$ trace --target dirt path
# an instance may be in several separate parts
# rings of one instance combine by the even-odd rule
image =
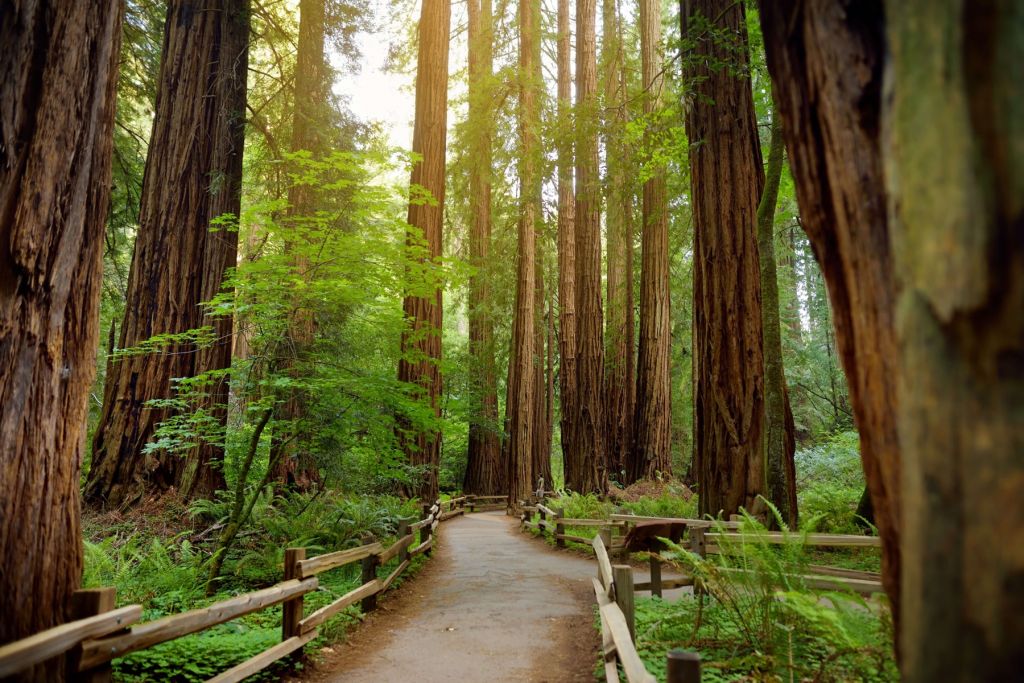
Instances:
[[[596,571],[592,560],[548,548],[543,542],[519,533],[516,520],[501,513],[485,513],[456,518],[441,525],[434,555],[421,574],[383,601],[346,644],[335,646],[324,662],[314,667],[305,680],[337,682],[540,683],[591,681],[599,639],[593,627],[593,599],[590,578]]]

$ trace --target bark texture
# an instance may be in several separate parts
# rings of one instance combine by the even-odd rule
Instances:
[[[425,241],[429,259],[441,258],[445,178],[448,66],[451,9],[449,0],[423,0],[419,28],[413,151],[422,158],[412,169],[411,184],[423,187],[437,201],[426,203],[410,203],[407,220],[412,228],[409,240],[418,243]],[[431,405],[436,416],[440,417],[441,373],[442,292],[439,288],[430,296],[406,295],[402,310],[411,327],[402,338],[402,355],[398,370],[399,379],[415,386],[417,394]],[[437,470],[440,453],[440,433],[432,429],[421,429],[401,437],[410,464],[424,468],[423,476],[415,492],[422,500],[435,500],[437,493]]]
[[[583,493],[604,491],[606,479],[606,459],[603,379],[604,374],[603,318],[601,285],[602,271],[600,216],[600,183],[598,149],[598,112],[596,66],[596,0],[576,0],[576,83],[577,108],[575,125],[576,139],[575,249],[576,263],[576,402],[572,417],[574,442],[565,453],[565,485],[570,490]]]
[[[790,409],[784,371],[777,271],[774,242],[774,219],[783,164],[784,143],[782,138],[781,121],[777,111],[772,111],[770,145],[765,184],[757,211],[757,238],[760,262],[761,304],[763,332],[765,403],[764,442],[767,471],[768,498],[777,508],[783,521],[792,529],[797,528],[798,517],[795,474],[795,442],[792,432],[792,413]]]
[[[185,496],[206,495],[223,486],[223,474],[214,462],[222,457],[222,447],[213,443],[202,445],[185,458],[175,453],[145,456],[142,451],[159,423],[170,415],[166,410],[147,407],[149,401],[174,395],[173,378],[189,378],[230,367],[232,324],[230,317],[211,318],[201,305],[221,292],[226,269],[236,264],[237,231],[210,226],[213,219],[226,214],[239,215],[244,130],[249,16],[247,0],[212,0],[205,9],[185,0],[173,0],[168,5],[155,114],[140,203],[139,221],[118,348],[135,348],[155,335],[180,333],[206,326],[214,328],[214,344],[203,349],[186,342],[114,360],[107,375],[101,417],[93,438],[93,459],[84,493],[85,501],[99,507],[125,506],[139,499],[146,490],[161,491],[180,486]],[[223,378],[212,385],[198,407],[213,411],[221,425],[226,421],[227,383]]]
[[[564,479],[568,481],[571,467],[569,454],[576,452],[575,417],[577,412],[576,307],[576,280],[574,170],[573,165],[574,149],[570,117],[571,99],[569,0],[558,0],[557,27],[557,75],[559,136],[557,152],[558,194],[558,294],[559,316],[559,379],[560,429]]]
[[[536,243],[535,232],[540,195],[539,156],[539,114],[537,92],[539,83],[534,76],[538,62],[539,5],[529,0],[520,0],[518,9],[519,29],[519,128],[520,144],[518,169],[520,189],[519,206],[516,302],[506,407],[508,430],[509,505],[516,507],[520,499],[526,499],[534,488],[535,408],[537,383],[535,379],[536,273]]]
[[[113,122],[122,11],[120,3],[78,0],[9,4],[0,13],[0,191],[0,477],[5,491],[0,498],[0,581],[5,615],[0,626],[0,645],[62,623],[69,614],[70,594],[81,586],[82,554],[78,489],[89,392],[95,368],[104,227],[109,197]],[[21,680],[52,680],[62,674],[60,661],[23,673]]]
[[[685,124],[689,138],[694,226],[694,353],[696,390],[694,412],[695,462],[701,514],[734,514],[742,507],[755,514],[761,511],[756,497],[766,492],[762,436],[764,403],[760,279],[756,233],[756,214],[764,179],[747,63],[746,30],[744,5],[727,0],[693,0],[687,20],[687,37],[694,53],[684,59],[687,80],[696,88]],[[734,37],[741,49],[720,39],[724,33]],[[736,68],[709,67],[721,63],[733,63]]]
[[[615,0],[602,0],[603,38],[601,52],[606,117],[604,139],[606,166],[605,194],[606,208],[607,262],[607,302],[605,383],[608,462],[608,476],[623,484],[631,482],[628,464],[632,439],[635,384],[635,335],[633,283],[633,216],[634,192],[629,177],[630,156],[625,141],[625,127],[628,121],[626,83],[623,65],[622,29]]]
[[[905,681],[1006,681],[1019,679],[1024,668],[1024,320],[1024,80],[1024,13],[1019,2],[1001,0],[983,3],[885,2],[889,55],[882,119],[884,163],[893,254],[899,289],[894,315],[899,352],[898,427],[902,456],[902,672]]]
[[[491,194],[492,132],[490,99],[492,92],[490,81],[493,76],[493,24],[491,0],[468,0],[469,81],[470,175],[470,264],[477,270],[470,278],[469,312],[469,339],[473,392],[478,402],[476,412],[470,419],[466,473],[463,488],[463,492],[484,495],[494,495],[504,492],[505,474],[501,465],[498,427],[497,378],[494,351],[494,326],[490,311],[490,288],[486,270],[489,261],[492,226],[491,211]]]
[[[325,6],[323,0],[301,0],[299,6],[300,16],[293,104],[291,152],[308,151],[315,160],[323,155],[327,148],[322,131],[328,118],[325,107],[329,97],[329,68],[325,58]],[[320,482],[320,473],[314,457],[309,451],[302,423],[307,413],[308,398],[303,390],[293,386],[276,411],[276,427],[272,442],[273,480],[294,490],[309,490]],[[315,215],[318,208],[318,187],[292,183],[288,189],[288,217],[296,231],[286,245],[297,281],[309,281],[310,262],[303,249],[307,240],[303,230],[306,220]],[[295,301],[288,323],[288,343],[281,347],[288,350],[278,361],[278,371],[290,373],[294,379],[300,379],[303,372],[300,366],[315,337],[316,321],[312,312],[300,301]],[[300,166],[295,172],[302,173],[307,169]]]
[[[549,419],[548,390],[545,357],[546,317],[545,304],[544,253],[540,236],[536,234],[539,230],[535,232],[535,302],[534,306],[535,320],[534,330],[533,405],[533,419],[532,471],[531,480],[533,489],[552,490],[551,452],[551,423]],[[535,66],[541,65],[539,58]],[[540,73],[536,82],[540,83]]]
[[[900,478],[900,449],[896,426],[898,351],[893,324],[894,284],[879,137],[882,73],[885,40],[880,1],[782,0],[762,3],[761,16],[768,67],[772,77],[804,227],[824,275],[832,307],[838,351],[848,380],[851,404],[860,436],[862,460],[883,547],[883,582],[898,623],[900,611],[900,515],[898,493]]]
[[[665,166],[651,169],[652,175],[644,184],[643,195],[642,259],[640,285],[640,327],[637,369],[636,406],[633,451],[630,461],[632,481],[671,473],[671,372],[670,365],[671,343],[668,209]],[[644,90],[644,113],[650,116],[659,110],[662,86],[663,57],[660,50],[661,0],[640,0],[641,67]]]

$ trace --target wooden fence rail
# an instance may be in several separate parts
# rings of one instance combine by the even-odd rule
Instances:
[[[469,496],[424,505],[423,518],[414,522],[403,520],[399,527],[399,537],[389,548],[368,538],[360,547],[333,552],[307,559],[305,547],[286,549],[284,580],[274,586],[230,598],[205,607],[139,624],[142,608],[137,604],[115,609],[113,588],[80,591],[76,596],[89,596],[93,614],[0,647],[0,680],[58,656],[68,656],[68,672],[81,678],[102,677],[109,669],[111,661],[128,654],[179,638],[278,604],[282,604],[282,642],[214,677],[208,683],[226,683],[238,681],[299,650],[318,635],[318,626],[355,603],[361,602],[365,612],[376,608],[376,596],[387,590],[408,567],[412,556],[431,551],[434,532],[441,521],[464,513]],[[303,597],[319,587],[317,575],[356,562],[362,562],[363,580],[360,586],[307,616],[303,615]],[[383,579],[377,577],[378,567],[395,558],[399,559],[399,565]],[[420,543],[412,548],[417,530],[420,535]]]

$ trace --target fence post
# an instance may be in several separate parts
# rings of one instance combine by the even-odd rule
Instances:
[[[420,535],[419,540],[421,544],[431,539],[432,533],[432,516],[430,510],[432,505],[424,503],[422,509],[423,519],[428,521],[420,530]],[[429,557],[431,554],[431,550],[429,547],[424,554]]]
[[[649,559],[651,592],[652,596],[662,597],[662,578],[661,574],[662,564],[660,556],[657,552],[652,552]]]
[[[78,620],[113,610],[116,606],[116,590],[113,586],[93,589],[82,589],[74,592],[72,596],[72,607],[71,620]],[[110,662],[105,663],[86,671],[77,672],[81,656],[81,645],[70,651],[67,657],[67,670],[69,679],[77,683],[109,683],[112,679],[112,668]]]
[[[564,507],[555,508],[556,518],[556,546],[560,548],[564,548],[566,544],[564,538],[561,537],[565,535],[565,527],[562,521],[564,517]]]
[[[400,519],[397,531],[398,540],[404,539],[409,534],[410,520],[403,518]],[[408,546],[404,546],[399,551],[398,559],[399,559],[400,564],[408,559]]]
[[[678,649],[673,649],[667,653],[667,683],[701,683],[701,662],[699,653]]]
[[[612,533],[610,527],[602,527],[599,531],[599,535],[604,543],[607,553],[611,556]]]
[[[377,571],[380,561],[379,555],[374,554],[364,558],[361,562],[361,583],[364,584],[371,582],[377,579]],[[368,613],[376,609],[377,605],[377,594],[375,593],[362,599],[361,604],[361,608],[364,613]],[[361,537],[363,545],[367,545],[374,542],[374,536],[367,534]]]
[[[302,619],[304,609],[303,596],[300,595],[282,603],[282,641],[301,635],[299,623]],[[286,548],[284,562],[284,580],[300,579],[300,568],[298,563],[306,558],[306,550],[304,547]]]
[[[614,565],[612,571],[615,590],[615,601],[622,611],[625,617],[628,626],[631,639],[635,641],[635,604],[634,583],[632,571],[632,567],[628,565]]]
[[[689,527],[690,541],[690,550],[702,558],[706,558],[705,527]]]
[[[470,514],[475,512],[475,494],[470,494],[467,498],[469,509]]]

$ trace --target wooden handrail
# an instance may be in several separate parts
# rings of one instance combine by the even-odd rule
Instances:
[[[207,607],[173,615],[132,627],[126,634],[83,641],[79,670],[83,671],[127,654],[193,633],[285,601],[293,597],[311,592],[319,585],[315,576],[303,580],[295,579],[282,582],[266,589],[246,594],[216,603]]]
[[[383,583],[377,579],[370,582],[363,584],[342,596],[333,602],[317,610],[300,621],[300,632],[306,633],[314,629],[325,621],[348,607],[365,598],[380,592]]]
[[[384,546],[377,542],[350,549],[329,553],[305,560],[299,561],[300,577],[305,578],[358,561],[369,556],[381,553]]]
[[[830,534],[801,534],[796,532],[788,533],[763,531],[755,533],[705,533],[705,539],[709,542],[715,541],[721,549],[723,539],[727,542],[736,541],[743,543],[760,543],[774,544],[799,543],[807,546],[844,547],[881,547],[881,538],[874,536]]]
[[[46,630],[27,638],[9,643],[0,647],[0,680],[69,651],[85,639],[99,637],[119,630],[141,619],[142,609],[141,605],[132,605],[83,619],[66,623]]]
[[[274,662],[301,648],[310,641],[317,637],[318,632],[315,628],[306,633],[291,637],[220,674],[210,679],[205,683],[237,683],[260,671]]]
[[[400,552],[411,545],[415,538],[414,534],[411,533],[398,540],[391,546],[379,554],[381,565],[399,555]]]

